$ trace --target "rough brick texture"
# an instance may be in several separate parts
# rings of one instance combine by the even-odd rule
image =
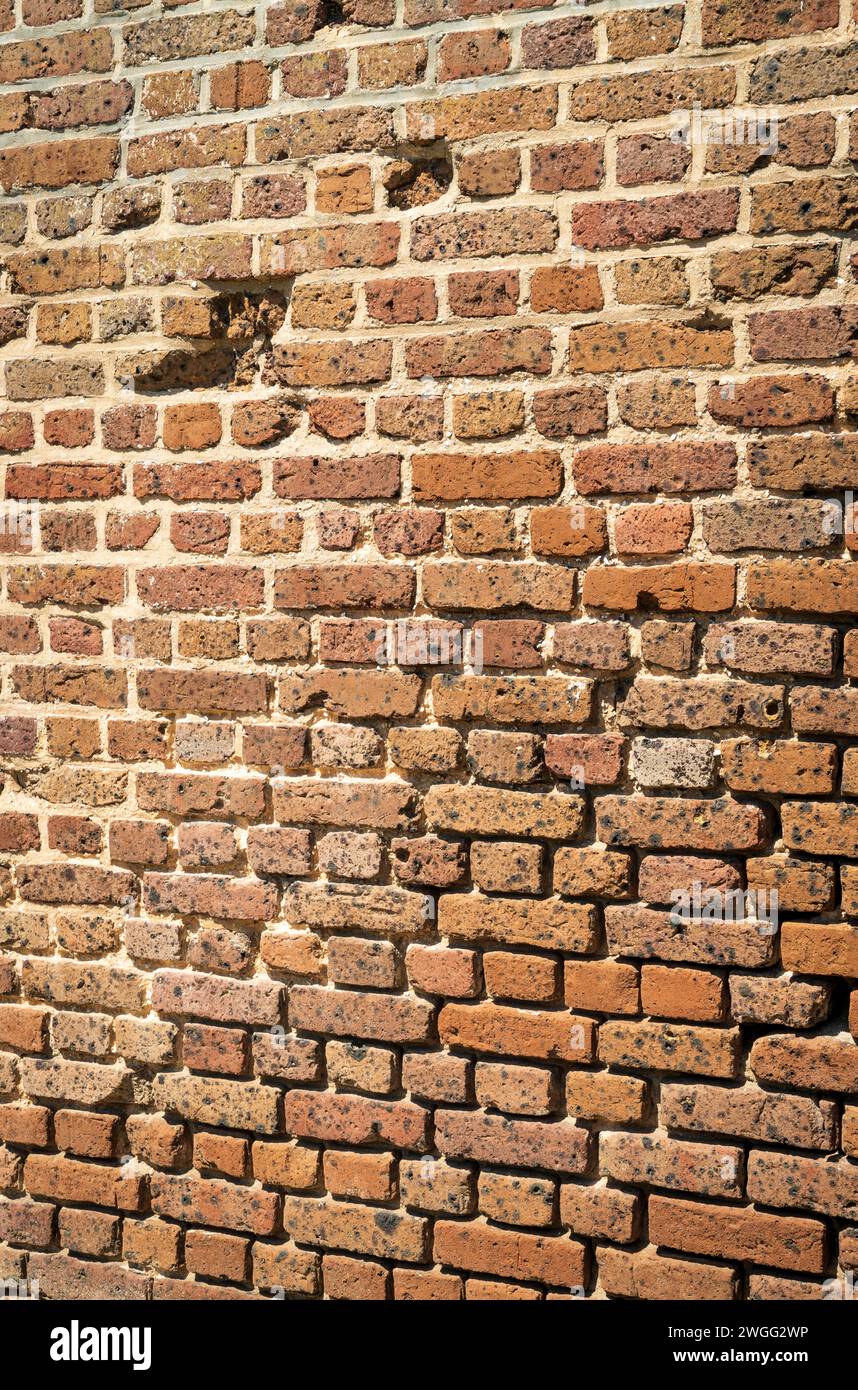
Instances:
[[[455,1299],[814,1297],[855,1260],[858,1165],[858,529],[851,490],[858,485],[858,7],[832,0],[609,0],[535,7],[531,0],[249,0],[25,2],[3,6],[0,39],[0,423],[3,586],[0,609],[0,1267],[37,1278],[44,1298]]]

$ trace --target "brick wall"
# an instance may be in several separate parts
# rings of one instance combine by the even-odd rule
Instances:
[[[858,32],[848,0],[734,0],[529,6],[528,0],[294,0],[272,5],[1,0],[0,183],[3,526],[0,908],[0,1276],[36,1279],[44,1298],[248,1298],[267,1290],[331,1299],[818,1298],[858,1252],[858,639],[858,578],[850,490],[858,484],[855,266]]]

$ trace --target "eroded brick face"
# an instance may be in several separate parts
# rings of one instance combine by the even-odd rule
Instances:
[[[30,1275],[49,1299],[306,1297],[343,1299],[816,1298],[856,1261],[858,1138],[858,609],[858,440],[857,17],[837,0],[558,4],[369,0],[129,7],[28,0],[0,19],[0,309],[3,591],[0,606],[0,1278]]]

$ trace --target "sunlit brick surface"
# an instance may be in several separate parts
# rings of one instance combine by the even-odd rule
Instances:
[[[112,0],[0,0],[0,446],[2,457],[0,908],[0,1279],[28,1279],[44,1298],[629,1299],[815,1299],[840,1296],[858,1252],[858,660],[856,281],[858,28],[849,0],[693,0],[672,4],[369,0],[140,5]]]

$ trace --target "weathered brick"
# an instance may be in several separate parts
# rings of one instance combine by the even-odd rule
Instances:
[[[823,1036],[802,1038],[789,1035],[771,1034],[756,1041],[751,1049],[750,1060],[751,1070],[758,1081],[776,1085],[785,1085],[826,1091],[851,1093],[858,1089],[858,1049],[853,1042],[842,1041],[836,1037],[828,1038]]]
[[[467,1224],[440,1222],[435,1226],[434,1253],[439,1262],[456,1267],[490,1274],[535,1279],[546,1285],[583,1284],[585,1267],[585,1246],[577,1241],[518,1233],[504,1230],[484,1222],[475,1222]]]
[[[166,970],[155,973],[152,988],[152,1005],[156,1010],[170,1014],[212,1019],[222,1022],[238,1022],[248,1024],[276,1024],[280,1022],[280,1007],[281,987],[273,981],[254,981],[236,980],[191,972]]]
[[[278,1202],[276,1195],[257,1188],[240,1187],[224,1180],[177,1176],[160,1173],[153,1176],[151,1182],[152,1209],[158,1215],[192,1222],[196,1224],[261,1235],[272,1235],[277,1220]]]
[[[698,849],[718,852],[757,848],[765,836],[765,821],[761,809],[724,798],[708,801],[677,798],[603,797],[596,802],[597,823],[601,839],[610,846],[638,845],[653,848]]]
[[[460,141],[503,132],[550,129],[554,124],[557,112],[557,89],[550,87],[519,87],[509,90],[488,90],[471,94],[443,97],[436,101],[419,102],[406,107],[406,132],[410,140],[426,142],[442,139]]]
[[[615,77],[608,76],[586,80],[578,84],[573,94],[570,113],[573,120],[594,120],[609,122],[651,118],[690,106],[696,101],[707,108],[728,105],[735,95],[735,72],[729,67],[713,67],[706,69],[676,69],[666,72],[641,71]]]
[[[526,495],[537,497],[555,496],[561,489],[560,461],[556,453],[546,451],[530,453],[518,452],[503,454],[422,454],[415,458],[413,468],[413,487],[416,500],[458,501],[467,499],[495,500]]]
[[[596,202],[579,205],[572,212],[572,234],[576,243],[590,250],[648,245],[675,240],[695,240],[735,230],[737,224],[739,203],[736,189],[720,189],[648,199],[642,202],[619,200],[602,204]]]
[[[602,1024],[599,1031],[599,1051],[601,1060],[631,1068],[650,1069],[730,1078],[735,1076],[739,1060],[738,1048],[739,1034],[738,1029],[697,1028],[686,1025],[649,1022],[635,1023],[609,1021]]]
[[[702,919],[635,906],[611,906],[606,909],[606,932],[610,948],[614,953],[633,957],[755,967],[773,963],[775,942],[767,922],[752,920],[718,921],[718,932],[711,931],[711,923]],[[671,894],[684,891],[681,877],[677,872]]]
[[[652,1300],[722,1301],[735,1299],[738,1293],[736,1277],[731,1267],[668,1257],[647,1250],[637,1253],[607,1248],[602,1251],[600,1265],[606,1291],[615,1296]]]
[[[776,1268],[821,1273],[824,1263],[824,1226],[818,1221],[778,1216],[749,1210],[740,1210],[653,1196],[650,1202],[650,1235],[656,1244],[694,1253],[765,1263]]]
[[[734,353],[733,337],[729,330],[713,326],[707,320],[688,325],[660,322],[596,325],[573,328],[570,335],[569,369],[598,373],[695,366],[728,366],[732,364]],[[704,464],[711,461],[710,450],[719,446],[710,446],[703,454]],[[720,466],[724,466],[723,446],[720,446]]]
[[[357,1096],[290,1090],[284,1104],[284,1122],[287,1130],[301,1137],[358,1145],[381,1142],[418,1151],[427,1148],[427,1110],[410,1103],[397,1103]]]
[[[163,1074],[155,1078],[153,1095],[158,1108],[168,1112],[173,1112],[200,1123],[264,1134],[276,1132],[279,1124],[278,1092],[272,1088],[231,1081],[180,1075]]]
[[[660,1136],[645,1136],[617,1133],[601,1133],[600,1138],[600,1168],[605,1175],[617,1181],[643,1181],[656,1188],[678,1189],[709,1196],[738,1197],[742,1195],[744,1177],[742,1149],[705,1143],[689,1143]]]
[[[512,1053],[521,1056],[580,1062],[592,1059],[593,1027],[591,1020],[570,1014],[554,1013],[523,1013],[517,1010],[487,1003],[474,1005],[447,1004],[441,1011],[438,1022],[439,1034],[442,1041],[448,1044],[468,1048],[479,1053],[500,1054]]]
[[[834,1142],[834,1112],[830,1102],[764,1091],[752,1086],[735,1089],[695,1084],[671,1083],[663,1087],[663,1119],[669,1129],[696,1132],[712,1132],[812,1149],[829,1149]]]
[[[740,1021],[762,1022],[797,1028],[807,1028],[827,1018],[831,1005],[830,986],[796,981],[788,977],[773,980],[736,976],[731,981],[731,998],[734,1017]],[[832,938],[823,935],[820,945],[821,954],[831,947]],[[793,954],[799,954],[795,939],[791,948]]]
[[[278,891],[274,885],[214,875],[192,875],[147,873],[144,878],[143,897],[144,910],[158,914],[199,915],[218,918],[265,921],[277,914]]]
[[[336,153],[365,151],[393,143],[392,112],[379,107],[311,111],[265,121],[256,127],[256,150],[259,161],[263,163]]]
[[[21,1073],[22,1086],[26,1093],[41,1099],[67,1100],[90,1105],[127,1102],[131,1095],[130,1083],[133,1074],[121,1064],[108,1066],[62,1059],[27,1059],[22,1062]]]
[[[820,1300],[830,1270],[856,1264],[853,1164],[858,1155],[858,810],[855,478],[858,470],[855,231],[858,49],[848,0],[720,0],[539,10],[521,0],[277,0],[261,20],[247,7],[163,11],[71,0],[0,0],[0,241],[4,247],[3,588],[0,859],[0,1277],[39,1279],[44,1299],[566,1301],[582,1292],[615,1300]]]
[[[329,1248],[349,1249],[365,1254],[391,1258],[407,1262],[421,1263],[425,1259],[427,1224],[422,1218],[391,1212],[381,1221],[378,1213],[360,1205],[289,1196],[284,1199],[283,1214],[284,1229],[295,1239]]]

